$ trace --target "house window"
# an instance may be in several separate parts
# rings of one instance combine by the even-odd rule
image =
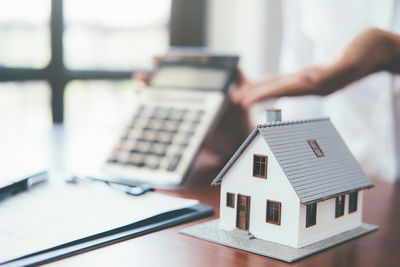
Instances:
[[[281,209],[281,202],[279,202],[267,200],[267,209],[266,222],[278,225],[280,225]]]
[[[340,217],[344,215],[345,196],[344,195],[342,196],[336,197],[336,203],[335,216],[336,218]]]
[[[263,178],[267,178],[267,171],[268,157],[264,155],[257,155],[255,154],[253,158],[253,176],[256,177]]]
[[[228,207],[234,208],[235,196],[233,193],[227,193],[226,204],[227,208]]]
[[[324,155],[324,153],[316,140],[317,139],[311,139],[307,141],[310,146],[314,152],[317,157],[323,157]]]
[[[306,206],[306,227],[308,227],[312,226],[316,224],[316,213],[317,203],[313,203]]]
[[[351,213],[357,211],[357,204],[358,196],[358,192],[356,191],[357,192],[353,192],[349,194],[349,213]]]

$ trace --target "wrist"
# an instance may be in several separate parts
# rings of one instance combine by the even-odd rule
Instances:
[[[380,63],[380,66],[378,66],[379,70],[384,70],[397,73],[400,73],[400,37],[399,35],[388,32],[387,32],[385,37],[385,41],[386,45],[385,44],[383,54],[385,55],[381,57],[382,59]]]

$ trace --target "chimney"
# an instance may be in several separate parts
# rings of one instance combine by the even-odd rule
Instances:
[[[281,121],[281,109],[273,108],[270,108],[266,109],[266,122],[268,123],[277,122]]]

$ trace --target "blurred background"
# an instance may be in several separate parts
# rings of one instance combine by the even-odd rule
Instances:
[[[129,116],[130,106],[134,97],[130,77],[135,71],[149,70],[153,67],[152,57],[168,50],[170,46],[199,46],[226,53],[240,54],[240,66],[250,79],[259,79],[268,73],[293,71],[304,65],[332,59],[349,40],[362,30],[372,26],[388,29],[394,28],[394,0],[306,1],[252,0],[248,1],[232,0],[147,0],[80,1],[76,0],[1,0],[0,5],[0,127],[2,134],[15,131],[42,132],[49,130],[54,122],[81,127],[87,126],[108,128],[119,127],[125,116]],[[340,92],[324,98],[314,96],[285,98],[260,103],[251,109],[251,119],[254,124],[263,121],[261,114],[265,106],[272,105],[282,108],[284,120],[329,116],[367,172],[378,177],[385,177],[390,180],[397,179],[398,169],[396,150],[396,119],[393,105],[392,78],[389,74],[380,73],[359,82]]]

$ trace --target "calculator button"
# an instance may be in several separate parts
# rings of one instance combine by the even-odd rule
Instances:
[[[172,133],[168,132],[160,132],[158,135],[157,141],[164,144],[171,144],[172,140],[174,135]]]
[[[185,117],[185,121],[200,122],[200,121],[204,114],[204,111],[202,110],[192,110],[188,112]]]
[[[170,111],[168,118],[170,120],[182,120],[185,115],[187,111],[186,109],[174,109]]]
[[[188,146],[190,141],[192,137],[192,134],[186,134],[182,136],[181,137],[181,138],[177,140],[177,142],[180,146],[184,147]]]
[[[124,141],[129,139],[130,137],[130,131],[128,131],[122,135],[120,139]]]
[[[154,119],[150,119],[146,126],[144,127],[145,129],[154,130],[160,130],[163,126],[163,122],[162,120]]]
[[[168,168],[167,166],[167,171],[174,171],[177,167],[182,157],[182,155],[178,154],[177,154],[173,156],[169,163]]]
[[[143,141],[138,141],[135,146],[135,149],[139,152],[143,154],[149,153],[151,145],[151,143]]]
[[[145,162],[146,166],[147,167],[154,170],[158,169],[160,166],[160,164],[161,158],[154,155],[151,155],[147,157]]]
[[[118,159],[115,157],[113,156],[107,159],[108,164],[109,163],[118,163]]]
[[[185,133],[193,135],[197,127],[197,123],[189,122],[185,122],[184,124],[183,122],[180,128],[180,132],[182,133]]]
[[[163,126],[163,130],[173,132],[177,132],[181,123],[181,121],[177,121],[169,120],[170,121],[166,121]]]
[[[127,130],[128,139],[137,139],[137,138],[140,134],[140,130],[139,130],[135,128],[133,129],[132,129],[128,131]]]
[[[157,140],[158,132],[159,131],[149,130],[143,130],[141,135],[140,138],[142,140],[150,141],[154,141]]]
[[[117,158],[118,162],[122,163],[123,164],[127,163],[128,161],[129,163],[129,159],[130,155],[129,152],[122,151],[118,153]]]
[[[165,156],[167,148],[168,147],[164,144],[159,143],[155,143],[151,148],[150,152],[161,157]]]
[[[144,155],[143,155],[139,153],[135,153],[133,154],[132,154],[129,160],[129,164],[139,167],[143,167],[145,164],[145,159]]]
[[[160,107],[156,107],[152,115],[152,118],[162,119],[166,119],[168,117],[169,113],[169,108]]]

